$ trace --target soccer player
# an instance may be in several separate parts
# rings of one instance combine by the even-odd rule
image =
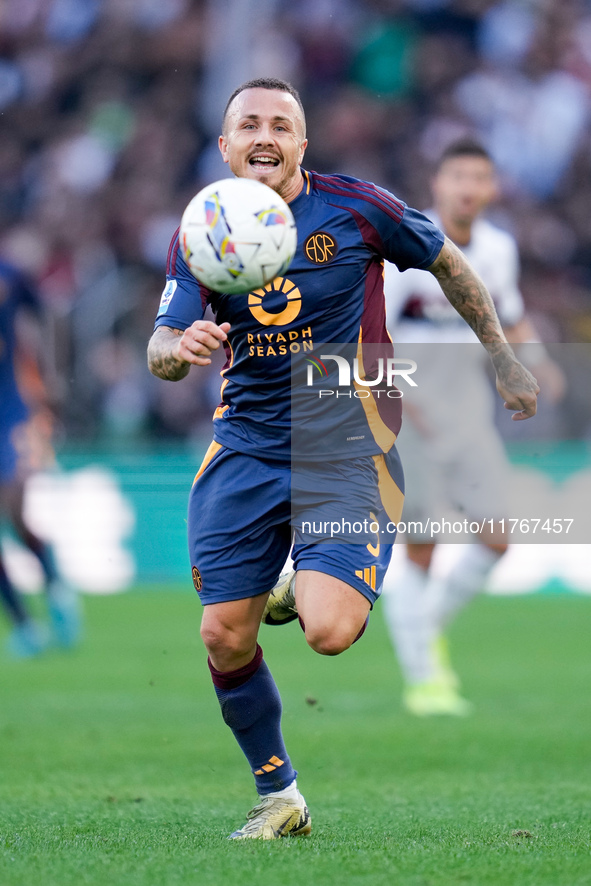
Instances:
[[[309,646],[322,655],[338,655],[360,637],[383,580],[392,547],[373,535],[357,545],[333,540],[329,534],[305,538],[301,524],[291,522],[291,352],[306,342],[339,342],[361,349],[368,341],[391,353],[385,322],[383,260],[391,260],[400,268],[430,268],[451,301],[486,346],[496,370],[500,394],[519,420],[535,414],[537,382],[515,357],[502,332],[490,297],[460,251],[426,218],[374,184],[339,175],[319,175],[300,167],[307,144],[304,112],[297,92],[287,82],[259,78],[236,88],[226,107],[218,146],[233,175],[265,182],[289,203],[298,227],[298,248],[286,276],[299,293],[287,301],[281,278],[253,298],[208,291],[191,276],[180,252],[177,231],[169,251],[166,286],[148,351],[149,368],[159,377],[177,382],[195,366],[209,365],[212,352],[223,346],[229,359],[223,372],[222,402],[214,415],[214,440],[198,472],[190,497],[188,532],[194,584],[204,605],[201,632],[223,717],[248,760],[260,800],[231,838],[273,838],[310,833],[310,816],[281,734],[281,699],[257,639],[262,617],[278,620],[298,614]],[[380,506],[394,522],[401,512],[403,482],[394,444],[399,424],[398,400],[380,400],[373,393],[343,427],[332,427],[334,456],[320,466],[311,459],[308,473],[298,474],[298,513],[313,512],[316,505],[348,516],[358,491],[367,515],[377,517]],[[296,575],[280,582],[267,603],[290,549]],[[207,303],[214,312],[215,322],[202,319]]]
[[[443,631],[457,613],[481,589],[508,545],[499,520],[508,515],[505,494],[509,481],[504,447],[493,420],[494,406],[481,349],[471,328],[450,305],[433,275],[414,269],[402,274],[390,263],[384,268],[388,325],[396,343],[421,343],[421,378],[405,410],[404,429],[397,443],[405,469],[406,485],[404,520],[408,527],[405,563],[401,569],[392,569],[385,579],[385,613],[404,678],[403,704],[415,715],[465,715],[472,706],[459,694],[459,680],[450,666]],[[513,237],[480,216],[498,193],[494,165],[487,151],[475,140],[466,137],[449,145],[442,155],[432,182],[433,208],[425,213],[456,244],[487,286],[508,340],[515,343],[533,342],[536,333],[525,313],[518,283],[519,265],[517,247]],[[435,545],[428,534],[428,518],[437,519],[447,502],[451,502],[471,521],[484,526],[464,547],[459,559],[444,577],[431,567]],[[539,342],[523,348],[523,357],[551,397],[561,393],[562,375]]]
[[[54,637],[59,646],[70,647],[77,641],[80,627],[78,603],[74,592],[58,573],[51,548],[28,527],[23,512],[25,482],[32,470],[30,451],[34,430],[31,412],[20,391],[17,377],[18,349],[17,321],[21,313],[26,311],[39,316],[39,303],[32,289],[22,274],[8,263],[0,261],[0,518],[4,517],[11,523],[19,539],[37,558],[43,572],[47,602]],[[31,617],[23,600],[11,581],[0,552],[0,601],[13,627],[8,640],[8,652],[17,657],[32,657],[43,651],[50,639],[45,629]]]

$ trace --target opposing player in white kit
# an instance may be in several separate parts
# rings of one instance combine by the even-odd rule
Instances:
[[[408,528],[405,564],[391,568],[384,582],[385,613],[405,681],[403,703],[414,715],[467,714],[471,706],[459,693],[459,681],[449,664],[443,631],[455,614],[483,587],[490,572],[508,547],[498,521],[507,515],[505,493],[509,480],[504,446],[494,423],[494,396],[486,374],[486,360],[471,329],[449,304],[434,276],[414,268],[403,273],[388,263],[384,274],[389,326],[399,356],[408,356],[401,343],[422,343],[409,346],[408,355],[418,361],[417,387],[405,395],[405,419],[397,443],[405,469],[406,497],[403,518]],[[497,193],[495,170],[489,154],[478,143],[466,138],[446,148],[432,182],[434,208],[425,213],[460,247],[490,292],[508,340],[513,343],[535,342],[535,331],[525,315],[518,284],[519,266],[517,247],[513,237],[479,216]],[[451,504],[470,522],[483,527],[464,547],[459,559],[445,576],[439,578],[431,568],[435,545],[430,520],[439,520]],[[556,395],[561,384],[560,371],[549,359],[542,344],[530,344],[522,356],[536,377],[544,377]]]

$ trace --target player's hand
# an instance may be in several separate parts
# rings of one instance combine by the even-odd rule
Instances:
[[[497,369],[496,388],[503,399],[505,408],[513,411],[512,420],[523,420],[535,416],[537,409],[537,395],[540,389],[536,379],[522,364],[515,360],[508,365],[504,365],[502,369]]]
[[[218,325],[211,321],[197,320],[183,332],[178,342],[173,349],[173,357],[185,363],[204,366],[211,364],[210,356],[227,338],[227,334],[231,328],[230,323],[226,322]]]

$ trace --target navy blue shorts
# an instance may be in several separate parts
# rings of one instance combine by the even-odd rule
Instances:
[[[330,464],[293,466],[289,464],[264,460],[226,448],[214,441],[210,447],[193,485],[189,501],[188,531],[193,580],[203,605],[251,597],[270,590],[276,582],[287,558],[291,554],[295,569],[309,569],[335,576],[355,588],[373,604],[378,597],[389,562],[402,509],[404,484],[401,466],[395,446],[389,453],[337,461]]]

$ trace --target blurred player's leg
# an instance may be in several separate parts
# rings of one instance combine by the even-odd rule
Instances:
[[[397,443],[404,466],[408,496],[405,503],[404,518],[407,527],[415,525],[415,532],[409,532],[403,564],[389,570],[384,582],[384,601],[386,621],[401,669],[404,685],[402,701],[407,710],[416,715],[424,716],[439,714],[462,715],[468,712],[469,705],[458,693],[458,681],[447,660],[443,656],[435,603],[439,598],[435,591],[430,567],[435,546],[430,535],[421,533],[429,518],[438,513],[447,499],[446,490],[449,471],[438,456],[431,448],[433,441],[409,420]]]
[[[506,546],[491,547],[487,545],[476,542],[464,545],[460,557],[447,574],[439,579],[434,580],[432,588],[435,618],[438,632],[442,632],[475,595],[483,589],[490,574],[503,554]]]
[[[471,706],[458,692],[459,681],[451,666],[438,618],[442,588],[429,572],[434,545],[417,543],[407,545],[408,556],[403,566],[394,573],[387,576],[384,596],[386,621],[400,664],[404,683],[403,704],[412,713],[419,716],[442,715],[462,716],[468,713]]]
[[[9,579],[2,561],[0,559],[0,596],[6,612],[12,622],[17,625],[23,623],[28,620],[28,615],[21,597],[13,586]]]
[[[10,654],[19,658],[27,658],[35,656],[44,650],[47,645],[47,638],[43,630],[29,615],[19,594],[10,581],[3,563],[0,558],[0,600],[13,626],[7,642],[7,648]]]
[[[13,627],[7,641],[7,649],[10,655],[19,658],[27,658],[35,656],[42,652],[48,644],[47,632],[29,614],[21,596],[10,580],[0,556],[0,601]],[[0,476],[3,480],[0,484],[0,511],[11,516],[10,495],[15,479],[17,457],[11,436],[1,435],[0,440]]]
[[[429,576],[425,570],[407,558],[392,577],[389,573],[386,579],[383,599],[387,624],[394,644],[405,683],[411,685],[434,679],[437,675],[437,663],[433,654],[433,643],[436,634],[435,625],[429,605],[430,601],[428,592]]]
[[[24,487],[22,483],[16,483],[11,486],[8,496],[9,511],[11,520],[20,540],[30,550],[40,563],[43,573],[49,614],[55,639],[60,646],[67,648],[73,647],[79,638],[81,627],[81,616],[78,595],[72,587],[59,573],[51,547],[30,530],[24,520]]]

